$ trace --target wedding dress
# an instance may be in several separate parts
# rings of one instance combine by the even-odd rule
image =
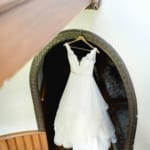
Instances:
[[[71,48],[69,44],[65,43],[68,58],[70,66],[70,72],[68,80],[64,91],[62,95],[56,115],[54,123],[54,128],[55,132],[54,141],[56,145],[60,146],[64,146],[65,148],[69,148],[73,147],[73,150],[108,150],[110,146],[111,142],[114,143],[116,142],[115,131],[112,123],[107,112],[108,106],[101,94],[94,79],[93,74],[93,70],[96,59],[96,48],[90,51],[87,55],[82,58],[80,62],[77,57]]]

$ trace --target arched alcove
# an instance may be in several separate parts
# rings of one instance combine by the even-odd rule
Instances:
[[[45,47],[33,60],[30,72],[30,84],[31,90],[35,111],[38,126],[39,130],[43,130],[47,132],[47,134],[49,145],[51,145],[53,140],[53,122],[58,105],[59,101],[67,80],[70,70],[68,62],[65,48],[63,45],[65,42],[76,38],[77,36],[82,35],[92,44],[96,46],[100,50],[100,55],[97,55],[96,59],[96,63],[94,69],[94,77],[104,98],[110,106],[109,112],[112,120],[115,126],[118,142],[116,146],[116,150],[132,150],[133,148],[135,134],[136,130],[137,118],[137,106],[135,92],[127,69],[125,65],[120,57],[114,49],[105,41],[101,38],[95,34],[91,32],[83,30],[67,30],[58,34],[58,36]],[[42,101],[40,96],[41,90],[45,89],[44,90],[44,101]],[[82,47],[82,43],[77,43]],[[80,51],[77,55],[82,55]]]

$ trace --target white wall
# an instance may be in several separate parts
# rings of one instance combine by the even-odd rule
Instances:
[[[31,62],[29,62],[25,67],[21,69],[18,73],[3,85],[4,86],[0,88],[0,135],[1,135],[14,132],[37,129],[32,101],[29,85],[29,71]]]
[[[129,72],[131,78],[133,82],[137,98],[138,104],[138,124],[134,148],[137,150],[148,150],[150,145],[149,138],[150,140],[150,118],[149,120],[150,110],[149,108],[150,104],[150,71],[149,67],[150,59],[150,45],[148,40],[150,39],[150,28],[149,30],[150,22],[150,0],[112,0],[114,1],[106,0],[102,0],[102,4],[100,10],[96,11],[90,10],[85,10],[82,12],[68,24],[65,29],[78,28],[92,31],[104,39],[115,48],[118,53],[122,58]],[[30,63],[26,66],[14,77],[12,79],[7,85],[0,89],[0,134],[9,132],[17,130],[28,129],[36,128],[33,109],[30,94],[28,79],[28,74],[30,67]]]

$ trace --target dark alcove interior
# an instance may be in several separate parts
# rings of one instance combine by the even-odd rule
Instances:
[[[50,150],[59,149],[53,142],[54,133],[53,124],[56,112],[59,102],[67,81],[70,70],[65,47],[63,45],[64,43],[60,43],[54,46],[49,50],[45,56],[44,61],[42,67],[42,84],[40,90],[41,95],[42,107],[44,119],[45,128],[47,135]],[[99,88],[104,98],[109,105],[109,113],[116,130],[116,133],[118,141],[114,148],[111,148],[114,149],[122,150],[124,146],[127,137],[128,119],[128,102],[127,97],[123,83],[120,75],[114,63],[103,50],[99,49],[100,53],[96,57],[96,61],[93,74]],[[80,60],[87,52],[79,50],[74,50],[75,54],[77,55]],[[86,45],[81,42],[76,42],[77,46],[86,48]]]

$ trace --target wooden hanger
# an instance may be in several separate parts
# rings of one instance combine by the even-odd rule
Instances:
[[[92,49],[96,48],[88,42],[85,38],[86,37],[79,35],[81,36],[79,36],[75,39],[73,41],[67,42],[71,47],[77,49],[87,51],[91,51],[88,49],[79,47],[73,46],[70,45],[76,42],[81,41],[83,42]],[[96,52],[99,54],[101,53],[97,50]]]

